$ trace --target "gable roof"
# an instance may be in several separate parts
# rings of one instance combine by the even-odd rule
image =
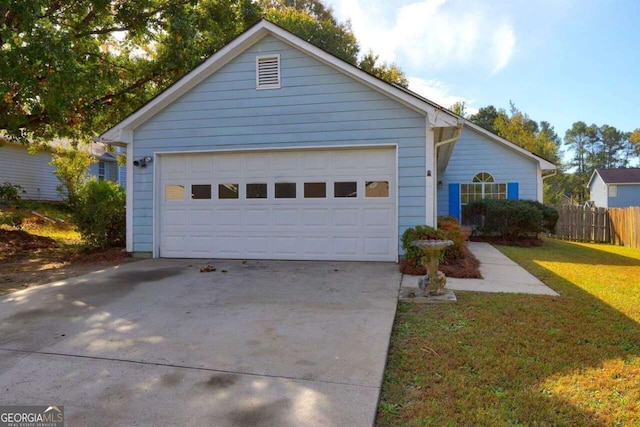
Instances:
[[[470,128],[496,142],[503,145],[511,150],[516,152],[523,156],[535,161],[539,163],[541,170],[556,170],[557,166],[552,162],[542,157],[523,148],[518,145],[499,136],[466,119],[464,125],[466,128]]]
[[[617,168],[613,169],[601,168],[597,168],[592,175],[588,185],[590,187],[593,180],[596,174],[600,176],[604,183],[608,185],[625,184],[640,184],[640,168]]]
[[[412,109],[426,115],[428,123],[431,127],[460,127],[463,121],[459,116],[432,102],[384,81],[346,62],[300,38],[266,19],[262,19],[219,50],[213,55],[130,115],[99,136],[96,141],[112,143],[132,143],[132,131],[191,89],[263,38],[270,35],[366,85],[371,88]]]

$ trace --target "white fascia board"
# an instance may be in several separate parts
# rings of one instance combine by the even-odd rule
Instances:
[[[557,170],[557,165],[535,154],[530,152],[514,143],[511,142],[477,125],[470,121],[465,119],[465,126],[495,141],[504,145],[508,148],[522,155],[538,162],[541,170]]]

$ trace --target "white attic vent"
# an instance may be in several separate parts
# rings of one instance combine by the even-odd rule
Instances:
[[[280,88],[280,55],[270,55],[268,56],[258,56],[256,59],[257,68],[256,75],[256,85],[257,89],[275,89]]]

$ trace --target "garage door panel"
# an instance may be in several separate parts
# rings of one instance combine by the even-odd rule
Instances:
[[[216,238],[214,244],[215,246],[213,251],[213,255],[217,257],[224,257],[241,258],[243,251],[243,244],[241,240],[238,235],[226,234],[219,234]]]
[[[274,151],[242,153],[211,153],[160,155],[158,161],[161,197],[156,197],[160,206],[159,225],[159,255],[165,257],[334,260],[380,260],[393,261],[397,257],[396,196],[396,158],[394,149],[365,149]],[[295,183],[296,191],[293,198],[275,198],[276,183]],[[193,184],[211,186],[212,192],[196,193],[197,199],[191,197]],[[356,197],[343,197],[353,194],[350,184],[338,186],[343,196],[334,193],[335,183],[356,183]],[[231,192],[219,193],[219,185],[240,189],[238,193]],[[167,187],[174,190],[170,198],[164,197]],[[280,197],[291,196],[292,192],[279,192]],[[314,183],[308,186],[305,195],[305,183]],[[368,185],[372,180],[377,186]]]
[[[380,207],[378,208],[372,208],[362,209],[362,213],[363,223],[364,227],[387,227],[392,220],[395,213],[392,209],[384,207]]]
[[[221,208],[215,209],[214,213],[215,217],[212,219],[215,224],[221,227],[227,228],[229,227],[240,228],[242,225],[242,209],[239,207],[230,207],[226,208]]]
[[[277,207],[273,209],[273,225],[276,227],[284,227],[289,228],[294,227],[298,227],[299,223],[299,214],[297,208],[287,208]]]
[[[272,249],[272,253],[276,258],[281,257],[286,258],[298,256],[299,238],[296,236],[278,236],[272,239],[273,243]]]
[[[364,237],[364,253],[367,255],[376,255],[381,256],[388,255],[391,250],[391,239],[384,237]]]
[[[244,242],[244,250],[248,257],[268,258],[270,246],[269,242],[270,240],[269,236],[261,236],[251,235],[243,238]]]
[[[267,208],[245,208],[243,213],[244,217],[244,224],[246,227],[257,228],[266,228],[270,227],[271,221],[271,210]]]
[[[186,225],[186,213],[187,209],[182,207],[168,207],[163,212],[163,228],[166,229],[177,228],[184,229]]]
[[[303,227],[328,227],[330,223],[330,210],[327,208],[302,208],[301,211],[302,218],[301,221]]]
[[[330,240],[328,237],[312,236],[303,236],[302,239],[302,254],[305,258],[309,258],[326,257],[330,255],[330,246],[329,244]]]
[[[339,208],[334,210],[333,215],[333,227],[342,227],[346,228],[353,227],[357,227],[358,225],[359,209],[355,208],[348,209],[346,208]]]
[[[333,254],[337,256],[341,256],[356,257],[360,251],[360,238],[356,237],[333,237]]]

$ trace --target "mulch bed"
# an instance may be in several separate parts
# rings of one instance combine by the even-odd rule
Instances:
[[[26,250],[53,249],[58,247],[58,245],[54,239],[50,238],[31,234],[22,230],[12,230],[0,229],[0,253],[4,256],[8,256]]]
[[[446,258],[439,264],[439,271],[442,271],[447,277],[458,278],[476,278],[481,279],[482,277],[479,270],[480,263],[474,255],[465,246],[463,256],[459,258]],[[414,275],[425,275],[427,270],[422,266],[417,267],[409,264],[402,260],[400,263],[400,270],[403,274]]]

